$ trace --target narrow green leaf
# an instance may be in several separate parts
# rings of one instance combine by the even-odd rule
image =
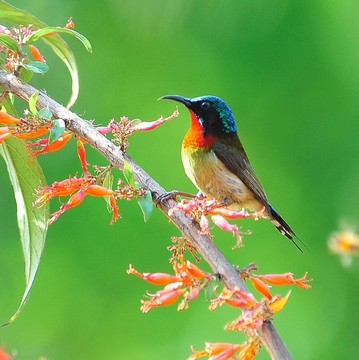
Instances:
[[[0,44],[4,45],[7,48],[15,52],[19,52],[20,51],[19,47],[17,43],[13,38],[8,35],[1,33],[0,34]]]
[[[70,73],[72,81],[72,89],[71,96],[66,107],[70,108],[76,101],[79,93],[79,83],[78,70],[74,55],[71,49],[65,41],[58,35],[53,36],[48,38],[42,38],[45,43],[51,47],[54,52],[64,63],[68,69]]]
[[[138,202],[139,205],[143,214],[144,220],[146,222],[148,221],[153,211],[153,203],[152,199],[151,192],[148,190],[143,198],[139,199]]]
[[[51,120],[53,115],[51,111],[47,108],[43,108],[38,111],[38,116],[39,116],[44,119]]]
[[[85,47],[88,52],[92,52],[92,48],[90,43],[88,39],[84,36],[76,31],[72,29],[60,27],[45,27],[45,28],[38,30],[34,32],[28,37],[23,41],[26,43],[34,42],[36,41],[42,37],[43,37],[49,34],[58,33],[65,33],[73,36],[77,38]]]
[[[38,93],[36,92],[34,92],[29,99],[29,108],[32,114],[34,115],[38,115],[38,111],[36,106],[38,99]]]
[[[34,281],[40,262],[41,255],[44,247],[47,230],[47,224],[49,216],[49,209],[47,205],[40,208],[33,206],[34,198],[34,190],[40,186],[45,184],[45,179],[42,171],[36,159],[31,159],[23,142],[15,138],[9,138],[0,147],[0,154],[5,160],[10,178],[14,191],[17,208],[17,219],[24,258],[25,266],[25,289],[18,309],[8,322],[2,325],[2,327],[14,321],[19,314],[28,296]]]
[[[42,27],[46,26],[46,25],[33,16],[28,12],[24,10],[19,9],[13,6],[2,0],[0,0],[0,18],[11,23],[21,24],[24,25],[29,24],[31,20],[33,24],[37,27]]]
[[[28,70],[33,72],[34,73],[42,74],[47,72],[49,70],[49,66],[46,63],[38,61],[30,61],[26,63],[23,63],[22,65],[23,67]]]
[[[78,96],[79,90],[79,82],[77,65],[76,63],[74,54],[69,46],[59,35],[55,34],[54,36],[40,38],[49,46],[50,46],[57,56],[64,62],[70,73],[72,80],[72,91],[70,99],[67,105],[68,109],[74,104]],[[9,4],[2,0],[0,0],[0,19],[7,21],[13,24],[24,25],[32,24],[34,29],[40,29],[46,27],[46,24],[35,17],[25,10],[19,9]]]
[[[123,175],[124,174],[126,180],[129,185],[135,187],[135,183],[133,170],[126,160],[124,163]]]
[[[54,125],[50,130],[49,141],[51,143],[55,141],[61,137],[65,130],[65,124],[64,120],[60,119],[57,119],[53,121]]]

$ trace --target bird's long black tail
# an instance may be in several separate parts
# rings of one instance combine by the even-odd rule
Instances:
[[[293,230],[289,225],[279,214],[272,206],[269,206],[270,211],[270,215],[272,222],[281,233],[292,241],[295,246],[303,253],[303,249],[302,249],[294,238],[295,238],[305,246],[305,245],[298,237]]]

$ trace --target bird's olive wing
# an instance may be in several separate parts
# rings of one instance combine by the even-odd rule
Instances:
[[[236,133],[231,136],[227,135],[225,140],[218,139],[213,146],[212,149],[218,158],[225,166],[229,170],[239,178],[247,186],[249,190],[253,192],[255,196],[264,206],[268,207],[268,200],[260,183],[254,172],[252,167],[240,141]]]

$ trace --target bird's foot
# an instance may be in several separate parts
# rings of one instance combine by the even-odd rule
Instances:
[[[190,193],[174,190],[173,191],[167,192],[160,195],[156,197],[152,197],[155,199],[156,206],[157,206],[164,201],[171,199],[176,201],[177,196],[181,196],[185,197],[194,198],[197,196],[195,195]]]

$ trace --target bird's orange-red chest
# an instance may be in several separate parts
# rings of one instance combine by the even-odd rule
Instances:
[[[204,131],[203,127],[200,122],[195,113],[191,110],[189,110],[191,118],[191,123],[190,127],[185,136],[182,145],[184,149],[197,148],[207,148],[214,144],[215,140],[215,136],[211,135],[206,135]]]

